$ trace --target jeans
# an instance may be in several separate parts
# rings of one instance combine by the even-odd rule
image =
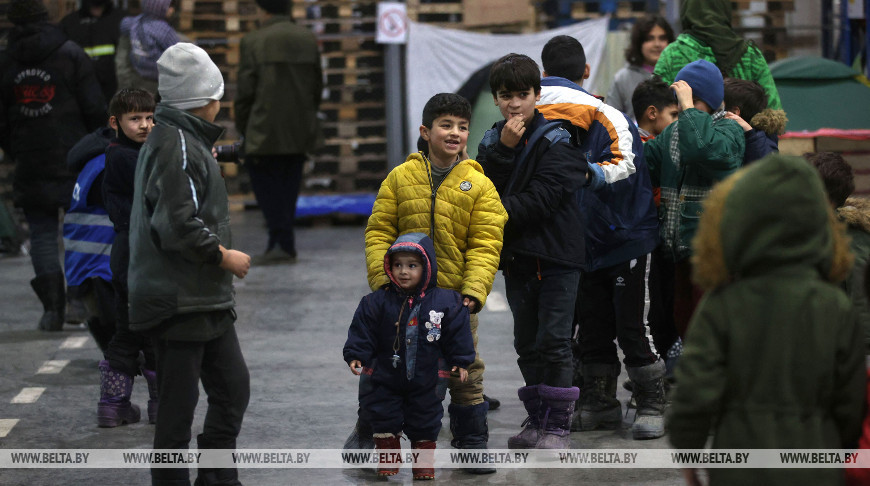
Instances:
[[[278,245],[290,255],[296,256],[294,227],[296,209],[305,158],[305,154],[290,154],[286,155],[249,156],[248,168],[252,187],[267,224],[269,235],[267,251]]]
[[[575,303],[580,277],[580,270],[564,269],[549,269],[545,266],[542,271],[532,272],[517,270],[517,266],[508,266],[504,273],[507,298],[514,320],[514,345],[518,355],[518,364],[527,386],[542,384],[563,388],[571,387],[573,371],[571,340]]]
[[[583,364],[618,364],[618,357],[614,339],[618,339],[619,345],[624,354],[624,362],[627,367],[640,367],[654,363],[658,358],[651,348],[644,323],[644,304],[647,287],[646,271],[648,255],[636,259],[595,271],[583,273],[580,288],[580,340],[581,360]]]
[[[200,379],[208,398],[208,405],[202,434],[196,438],[200,449],[235,449],[243,418],[250,396],[249,375],[233,325],[224,334],[209,341],[171,341],[159,339],[155,340],[157,366],[159,409],[154,440],[154,449],[178,449],[187,450],[191,439],[191,428],[198,399]],[[153,468],[152,473],[152,485],[189,485],[189,472],[186,468],[171,469]],[[220,484],[238,484],[236,471],[230,468],[221,470],[199,470],[200,483],[213,484],[208,480],[201,479],[217,475],[223,478]]]
[[[39,276],[56,273],[62,273],[63,269],[61,264],[60,247],[58,242],[60,218],[58,212],[50,213],[37,209],[29,209],[25,208],[24,212],[29,226],[31,246],[30,253],[35,275]]]

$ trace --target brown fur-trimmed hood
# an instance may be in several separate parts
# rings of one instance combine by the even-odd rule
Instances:
[[[761,130],[770,135],[782,135],[785,131],[785,129],[788,119],[784,110],[776,110],[768,108],[756,114],[749,122],[752,127]]]
[[[859,228],[870,234],[870,199],[858,197],[851,197],[846,200],[844,205],[837,210],[839,216],[843,222],[850,226]]]
[[[814,168],[798,157],[774,155],[764,158],[763,162],[746,167],[714,187],[704,204],[704,211],[693,244],[693,281],[707,291],[740,279],[764,274],[783,267],[803,266],[814,268],[827,280],[834,282],[842,281],[851,269],[852,259],[844,224],[838,221],[829,203],[821,182]]]

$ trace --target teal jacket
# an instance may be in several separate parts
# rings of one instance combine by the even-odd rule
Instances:
[[[745,146],[745,138],[742,128],[735,122],[718,116],[714,117],[695,108],[691,108],[681,112],[677,122],[670,124],[660,135],[644,144],[644,154],[650,171],[652,186],[661,188],[661,202],[659,210],[660,234],[666,253],[676,262],[689,256],[691,242],[703,211],[702,204],[713,185],[738,169],[742,165]],[[674,160],[670,144],[678,132],[680,160]]]
[[[697,60],[706,60],[715,64],[716,58],[711,48],[689,34],[683,33],[678,36],[673,43],[669,44],[662,53],[654,69],[654,74],[661,76],[664,81],[669,84],[673,83],[679,71],[686,65]],[[724,76],[740,79],[757,81],[764,89],[768,96],[768,109],[782,110],[782,106],[775,83],[767,63],[758,47],[750,43],[740,60],[731,73],[724,73]]]
[[[703,449],[712,432],[712,449],[847,449],[853,447],[861,431],[866,383],[862,330],[854,316],[850,300],[837,284],[849,274],[851,258],[843,228],[836,221],[816,170],[800,157],[770,156],[745,168],[716,187],[707,200],[692,259],[695,283],[707,291],[692,318],[676,373],[677,384],[666,419],[671,443],[678,449]],[[844,483],[844,469],[709,469],[710,485],[834,485]]]
[[[130,227],[130,261],[128,275],[130,328],[135,331],[145,331],[178,314],[230,309],[234,306],[232,274],[219,267],[221,260],[220,245],[231,249],[228,200],[225,184],[218,164],[211,152],[211,148],[223,132],[222,128],[189,113],[160,104],[155,111],[156,124],[140,152],[136,169]]]

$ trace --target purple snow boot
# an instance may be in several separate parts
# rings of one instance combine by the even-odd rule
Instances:
[[[511,449],[527,449],[535,447],[541,435],[539,417],[539,412],[541,405],[541,401],[539,395],[538,385],[519,387],[518,392],[519,398],[523,403],[527,411],[528,416],[522,425],[524,428],[520,433],[508,439],[508,447]]]
[[[158,408],[158,393],[157,372],[145,368],[141,368],[141,371],[146,380],[148,386],[149,396],[147,411],[149,422],[149,424],[156,424]]]
[[[534,448],[541,449],[567,449],[571,448],[570,433],[570,428],[575,402],[579,397],[579,388],[575,387],[566,388],[552,387],[542,384],[538,388],[541,404],[540,412],[541,436]]]
[[[116,427],[123,424],[137,423],[140,419],[140,412],[139,407],[129,402],[133,384],[133,377],[122,372],[112,369],[108,361],[102,360],[99,364],[101,379],[101,395],[98,405],[98,427]]]

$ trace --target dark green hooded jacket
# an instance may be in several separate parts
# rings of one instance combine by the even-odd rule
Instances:
[[[231,248],[227,191],[218,165],[210,149],[223,132],[222,128],[189,113],[160,104],[155,111],[156,124],[140,152],[136,169],[134,194],[130,224],[129,315],[131,330],[142,331],[153,328],[168,318],[178,314],[230,309],[234,306],[232,274],[219,267],[221,260],[220,245]]]
[[[690,324],[681,361],[676,370],[677,384],[666,420],[672,444],[678,449],[703,449],[711,432],[715,449],[844,449],[855,445],[861,429],[866,381],[862,332],[854,316],[851,301],[837,284],[847,276],[852,263],[843,227],[836,219],[815,169],[800,157],[769,156],[742,170],[716,187],[708,198],[694,244],[693,264],[695,282],[707,290]],[[844,483],[843,469],[710,469],[710,485],[832,485]]]

